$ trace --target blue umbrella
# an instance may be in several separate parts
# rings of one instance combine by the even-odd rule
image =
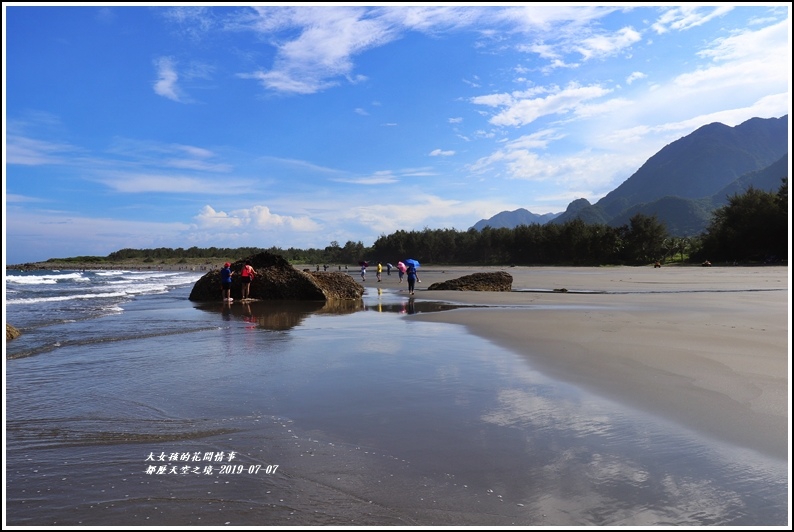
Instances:
[[[416,269],[420,268],[420,263],[414,259],[407,259],[403,261],[406,266],[412,266]]]

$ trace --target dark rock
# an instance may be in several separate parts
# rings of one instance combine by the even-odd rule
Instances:
[[[263,252],[235,262],[231,266],[233,272],[231,294],[233,299],[240,299],[242,295],[242,286],[240,272],[247,259],[257,273],[251,283],[249,297],[253,299],[278,300],[326,301],[331,300],[361,299],[365,288],[348,275],[340,272],[309,272],[299,271],[280,255]],[[190,301],[218,301],[222,299],[220,271],[216,269],[207,273],[196,282],[189,297]]]
[[[499,272],[475,273],[458,278],[442,282],[431,284],[427,290],[446,290],[469,291],[512,291],[512,276],[505,272],[501,271]]]
[[[6,324],[6,337],[7,341],[10,340],[14,339],[20,336],[20,331],[14,327],[8,324]]]

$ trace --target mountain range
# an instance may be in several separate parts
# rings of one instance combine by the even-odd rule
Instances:
[[[520,225],[562,223],[579,218],[587,224],[601,224],[617,227],[628,224],[631,217],[639,213],[656,218],[665,224],[670,235],[683,237],[701,234],[708,227],[714,210],[727,204],[731,195],[744,193],[749,187],[775,193],[788,175],[788,114],[778,118],[752,118],[734,127],[718,123],[704,125],[690,134],[667,145],[649,159],[628,179],[594,204],[583,198],[572,201],[564,212],[539,215],[524,209],[501,212],[491,218],[477,222],[472,228],[480,230],[487,226],[494,228],[512,228]]]

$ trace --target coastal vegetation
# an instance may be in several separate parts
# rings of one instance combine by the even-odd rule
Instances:
[[[342,247],[335,240],[324,248],[263,248],[251,247],[227,248],[209,247],[134,249],[122,249],[105,256],[82,256],[49,260],[35,265],[42,268],[48,265],[94,267],[130,264],[201,266],[215,265],[264,252],[282,256],[292,263],[326,265],[357,264],[362,260],[388,262],[410,257],[429,264],[486,265],[639,265],[653,263],[699,263],[705,260],[750,263],[779,262],[786,259],[788,247],[788,206],[787,179],[784,179],[776,194],[749,187],[745,192],[732,195],[727,205],[716,210],[706,232],[694,237],[671,237],[666,226],[656,216],[637,213],[626,224],[616,227],[574,219],[558,224],[528,224],[513,228],[447,229],[399,230],[389,235],[381,235],[369,248],[361,242],[348,241]]]

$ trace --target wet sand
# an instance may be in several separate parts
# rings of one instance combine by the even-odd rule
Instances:
[[[9,518],[14,525],[269,526],[367,525],[372,526],[604,526],[762,526],[790,523],[786,437],[788,401],[787,269],[668,268],[502,268],[514,276],[512,293],[428,292],[431,283],[472,273],[472,269],[423,266],[417,296],[410,298],[396,275],[367,276],[365,298],[351,309],[315,304],[191,304],[186,286],[171,295],[136,298],[115,315],[44,328],[40,333],[59,344],[34,356],[8,360],[7,478]],[[188,458],[223,452],[235,470],[180,473]]]
[[[528,357],[533,365],[551,377],[581,385],[591,391],[696,430],[717,439],[784,459],[789,456],[790,416],[790,273],[787,267],[670,267],[536,268],[522,267],[481,269],[476,271],[506,271],[513,276],[513,292],[471,292],[426,290],[432,283],[472,273],[472,268],[422,267],[418,286],[415,298],[495,306],[488,309],[463,309],[417,315],[413,319],[464,325],[473,333]],[[384,275],[380,285],[370,274],[365,284],[391,287],[398,279]]]

